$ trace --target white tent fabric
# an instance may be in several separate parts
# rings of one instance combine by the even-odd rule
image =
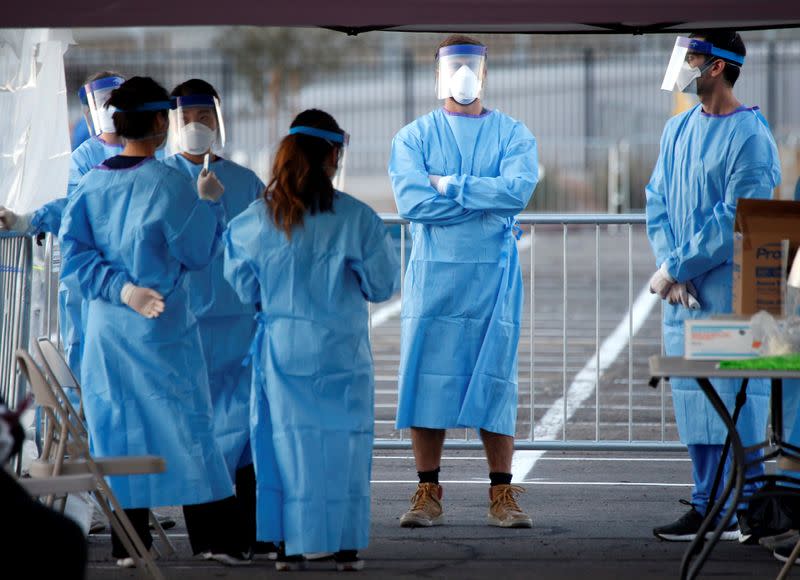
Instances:
[[[0,30],[0,133],[0,204],[10,208],[19,213],[27,213],[56,198],[65,196],[70,160],[70,150],[63,56],[73,40],[70,32],[41,29],[23,30]]]

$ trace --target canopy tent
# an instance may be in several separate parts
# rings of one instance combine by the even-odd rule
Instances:
[[[748,0],[673,0],[665,1],[643,0],[403,0],[399,1],[375,0],[306,0],[302,2],[243,0],[226,0],[223,4],[209,0],[173,1],[151,0],[108,0],[102,2],[83,0],[40,0],[36,2],[16,2],[13,9],[0,12],[0,28],[60,27],[112,27],[188,25],[321,26],[353,34],[374,30],[390,30],[416,32],[464,31],[490,33],[641,33],[686,31],[691,29],[728,27],[743,30],[800,26],[800,5],[797,1],[777,0],[759,3]]]

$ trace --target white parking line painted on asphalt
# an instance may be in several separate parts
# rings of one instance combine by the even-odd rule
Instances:
[[[598,356],[597,350],[573,380],[566,394],[566,418],[563,413],[564,401],[563,396],[554,402],[534,430],[534,440],[554,440],[562,431],[564,425],[574,414],[577,410],[595,391],[595,381],[598,371],[601,375],[616,359],[627,345],[629,340],[629,329],[632,321],[632,334],[635,335],[647,319],[654,306],[658,303],[657,295],[651,294],[647,284],[640,292],[631,309],[623,318],[612,333],[603,342],[599,350],[599,370],[597,366]],[[514,456],[512,467],[513,480],[519,484],[528,475],[545,451],[517,451]]]
[[[383,306],[373,313],[371,317],[371,328],[376,328],[382,325],[389,320],[400,314],[401,310],[401,299],[398,298]]]
[[[545,456],[540,458],[540,461],[565,461],[588,462],[685,462],[687,463],[691,461],[689,457],[679,458],[662,457],[642,458],[612,457],[551,457]],[[485,455],[476,455],[474,456],[442,457],[442,461],[476,461],[485,462]],[[372,459],[379,460],[413,460],[414,456],[400,456],[374,455]]]
[[[692,483],[641,482],[617,481],[590,482],[584,481],[544,481],[529,480],[514,482],[514,485],[529,486],[599,486],[622,487],[693,487]],[[490,483],[489,479],[476,479],[474,480],[442,480],[439,484],[446,485],[486,485]],[[419,484],[418,480],[372,480],[370,484],[386,484],[390,485],[397,484]]]
[[[165,532],[168,537],[173,538],[188,538],[188,533],[167,533]],[[110,538],[112,536],[108,533],[100,533],[98,534],[91,534],[90,537],[93,538]],[[94,562],[92,562],[92,568],[94,568]],[[154,538],[158,537],[154,535]],[[119,568],[115,566],[115,568]]]

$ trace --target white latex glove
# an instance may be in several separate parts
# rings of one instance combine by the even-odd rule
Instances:
[[[666,300],[672,305],[680,304],[689,309],[689,298],[690,296],[686,284],[677,283],[672,285],[669,289]]]
[[[453,178],[453,176],[449,176],[429,175],[429,180],[433,188],[437,190],[440,195],[445,195],[447,187],[449,183]]]
[[[198,176],[197,183],[198,194],[201,199],[213,201],[218,201],[221,197],[225,189],[221,182],[219,181],[214,172],[203,169]]]
[[[651,278],[649,284],[650,292],[659,295],[662,299],[666,299],[672,285],[676,283],[675,279],[671,277],[666,268],[666,263],[663,263],[657,272],[655,272]]]
[[[146,318],[156,318],[164,311],[165,307],[162,295],[154,290],[147,288],[137,286],[131,283],[126,283],[123,287],[121,293],[121,298],[122,302]]]
[[[12,231],[20,233],[24,233],[30,228],[30,214],[17,214],[11,210],[0,205],[0,231]]]
[[[667,299],[670,304],[680,304],[686,308],[692,310],[697,310],[701,309],[701,305],[697,297],[697,293],[696,289],[691,281],[684,284],[673,284],[668,293]]]

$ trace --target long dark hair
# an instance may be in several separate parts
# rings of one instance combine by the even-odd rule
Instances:
[[[213,86],[205,80],[194,78],[186,81],[176,86],[172,91],[170,97],[184,97],[198,95],[206,95],[215,97],[219,99],[219,95]]]
[[[113,113],[113,119],[116,132],[121,137],[133,139],[140,139],[149,135],[152,131],[155,120],[158,115],[166,116],[166,111],[152,111],[122,112],[132,110],[147,102],[169,101],[169,96],[166,90],[150,77],[142,77],[134,76],[112,91],[110,96],[105,106],[112,106],[120,110]]]
[[[279,145],[272,168],[272,178],[265,189],[264,196],[269,213],[275,224],[290,238],[292,227],[303,225],[305,213],[329,212],[333,210],[334,189],[328,173],[329,168],[327,164],[332,151],[340,146],[321,138],[302,134],[284,136]],[[291,123],[291,127],[303,126],[340,133],[341,129],[333,117],[324,111],[313,109],[309,109],[299,114]]]

